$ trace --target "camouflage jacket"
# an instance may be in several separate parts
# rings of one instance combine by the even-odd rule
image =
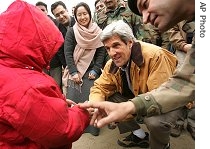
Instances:
[[[169,35],[167,31],[162,33],[159,32],[157,28],[152,25],[148,23],[149,24],[142,24],[141,29],[140,27],[140,32],[142,36],[142,41],[154,44],[163,48],[164,49],[168,49],[169,47],[170,42],[169,41]]]
[[[103,23],[106,21],[107,17],[106,12],[106,8],[105,7],[99,12],[94,11],[96,12],[94,12],[93,21],[97,23],[99,26],[99,27],[103,29],[104,27],[102,26],[106,23]]]
[[[112,23],[114,21],[120,20],[124,20],[132,29],[135,37],[140,40],[141,40],[141,34],[139,30],[140,27],[142,23],[141,17],[137,15],[132,12],[129,8],[125,6],[120,3],[119,3],[118,7],[114,11],[112,10],[106,10],[106,13],[104,14],[98,14],[98,15],[95,21],[99,26],[100,28],[104,29],[107,25]]]
[[[165,46],[162,46],[162,39],[160,34],[156,31],[152,25],[148,24],[143,24],[142,16],[135,15],[130,9],[121,3],[119,3],[119,6],[114,11],[112,10],[106,10],[106,8],[105,8],[100,12],[96,13],[95,11],[94,16],[94,21],[98,24],[101,29],[104,29],[106,26],[114,21],[120,20],[124,20],[125,22],[129,24],[129,25],[132,29],[135,37],[139,40],[157,45],[162,47],[166,49],[169,47]],[[169,41],[168,42],[169,44]]]
[[[151,116],[156,115],[174,110],[180,107],[182,107],[195,100],[195,41],[193,38],[192,46],[191,50],[188,51],[183,65],[178,69],[176,70],[174,75],[166,82],[163,84],[158,88],[150,92],[143,94],[140,95],[131,100],[135,105],[137,113],[137,117],[144,116]]]

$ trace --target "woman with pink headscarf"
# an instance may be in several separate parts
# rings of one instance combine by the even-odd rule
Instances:
[[[67,66],[66,70],[68,71],[70,75],[68,77],[65,84],[67,85],[67,98],[72,100],[77,103],[86,101],[89,97],[90,89],[93,86],[94,80],[98,78],[101,73],[102,68],[105,55],[105,49],[102,42],[100,40],[100,35],[102,31],[96,23],[92,22],[91,12],[89,7],[85,2],[81,2],[76,5],[74,10],[74,14],[76,21],[75,25],[69,29],[66,35],[64,45],[64,50]],[[99,129],[92,126],[89,126],[85,131],[90,133],[95,136],[99,135]]]

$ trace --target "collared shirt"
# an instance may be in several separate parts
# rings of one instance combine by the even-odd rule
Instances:
[[[128,85],[129,88],[132,92],[133,94],[133,90],[132,85],[130,79],[130,73],[129,75],[130,69],[130,61],[129,61],[126,66],[127,67],[120,67],[121,70],[125,72]]]

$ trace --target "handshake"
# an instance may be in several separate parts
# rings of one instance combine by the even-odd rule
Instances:
[[[79,107],[83,109],[85,109],[89,112],[91,120],[90,121],[90,125],[92,125],[95,127],[101,128],[111,123],[112,122],[118,122],[123,121],[131,117],[132,114],[135,114],[135,106],[132,101],[117,103],[106,101],[103,101],[99,102],[86,102],[77,104]],[[76,103],[68,99],[67,98],[67,102],[70,107],[73,107]]]

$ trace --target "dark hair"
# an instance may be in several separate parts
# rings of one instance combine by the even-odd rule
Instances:
[[[91,18],[92,18],[91,13],[90,7],[88,6],[89,5],[83,2],[78,3],[75,7],[74,12],[75,19],[77,20],[77,18],[76,13],[79,7],[83,6],[87,11],[90,17]]]
[[[97,4],[97,3],[101,1],[102,0],[96,0],[95,3],[95,8]]]
[[[53,15],[53,10],[56,9],[59,5],[63,6],[63,8],[67,9],[66,5],[61,1],[58,1],[56,2],[51,5],[51,12]]]
[[[43,2],[40,1],[38,2],[34,5],[39,6],[44,6],[48,12],[47,5],[47,4]]]

